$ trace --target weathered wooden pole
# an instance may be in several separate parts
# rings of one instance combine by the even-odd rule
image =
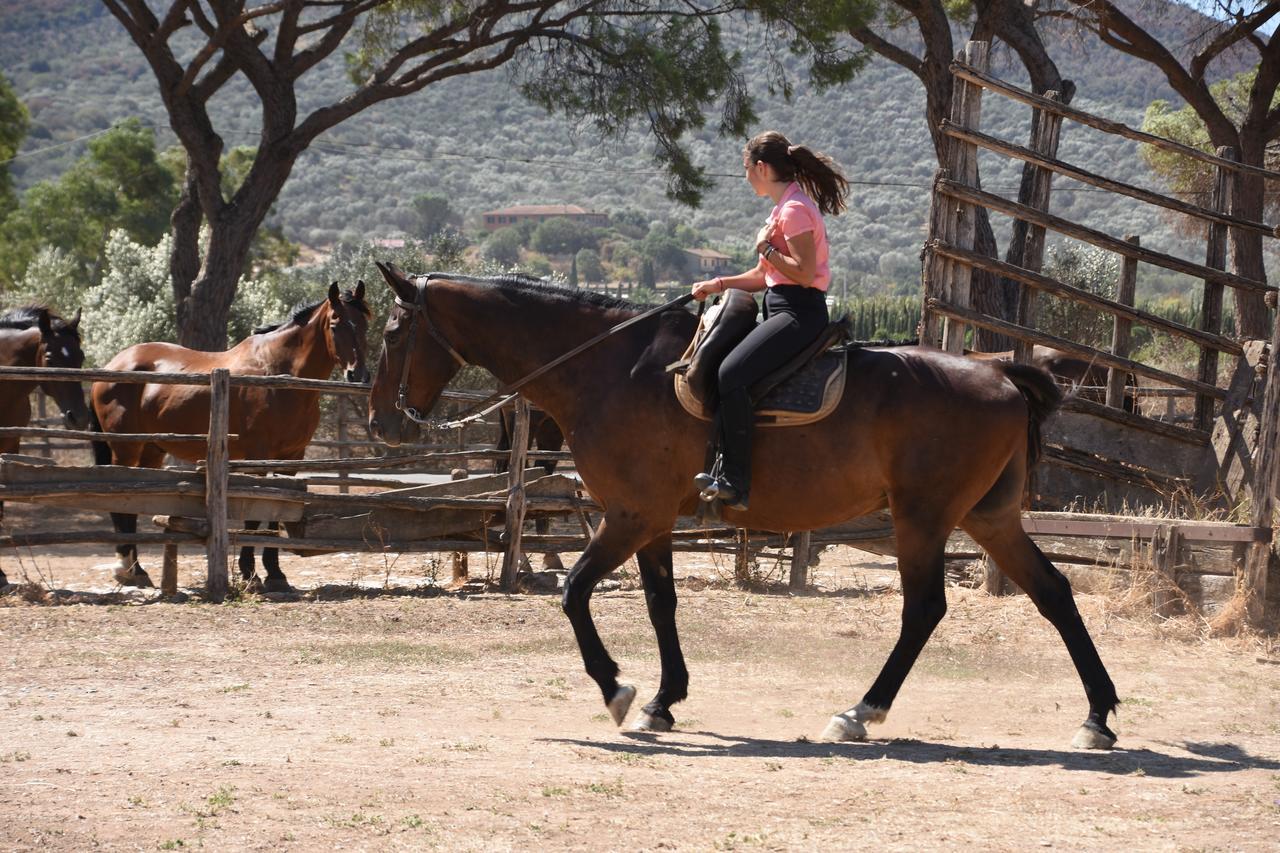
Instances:
[[[1280,465],[1280,369],[1275,362],[1280,352],[1280,313],[1273,328],[1257,445],[1256,464],[1253,470],[1251,520],[1251,526],[1273,530],[1277,469]],[[1254,625],[1260,625],[1265,617],[1268,576],[1273,550],[1271,541],[1252,543],[1246,555],[1240,585],[1246,603],[1248,620]]]
[[[972,82],[955,80],[953,84],[953,93],[950,117],[952,122],[963,128],[976,130],[980,129],[982,87]],[[949,148],[949,171],[956,181],[974,188],[978,187],[977,145],[952,139]],[[952,198],[945,203],[954,220],[951,230],[953,235],[950,241],[961,248],[972,250],[975,245],[977,206],[967,203],[958,203]],[[946,301],[962,308],[971,308],[970,285],[973,271],[967,264],[947,263],[942,283]],[[942,346],[944,350],[959,354],[964,350],[966,324],[949,318],[944,324]],[[988,42],[969,41],[957,59],[984,72],[988,70]]]
[[[789,588],[793,590],[802,590],[808,585],[808,577],[809,555],[811,543],[811,531],[802,531],[791,534],[792,554],[789,581]]]
[[[1216,334],[1221,332],[1224,287],[1222,283],[1205,279],[1204,284],[1200,329]],[[1227,265],[1228,226],[1218,222],[1209,222],[1205,266],[1224,271]],[[1232,199],[1233,173],[1226,167],[1220,164],[1216,169],[1216,176],[1210,206],[1216,212],[1229,213]],[[1207,384],[1217,385],[1219,351],[1211,347],[1201,346],[1197,379]],[[1214,413],[1214,399],[1205,395],[1196,395],[1194,428],[1207,431],[1213,429]],[[1234,148],[1224,146],[1217,149],[1218,156],[1233,161],[1237,159]]]
[[[1123,260],[1116,301],[1127,306],[1135,305],[1137,260],[1126,256]],[[1114,318],[1111,353],[1122,358],[1128,358],[1131,350],[1131,337],[1132,321],[1117,314]],[[1127,372],[1111,366],[1108,370],[1108,378],[1105,402],[1107,406],[1123,409]],[[1126,235],[1125,241],[1136,246],[1140,244],[1140,237],[1136,235]]]
[[[735,533],[735,540],[736,544],[734,578],[737,585],[742,588],[748,588],[751,582],[749,538],[747,530],[743,528],[736,528]]]
[[[501,570],[500,587],[506,591],[514,591],[522,556],[521,538],[525,514],[526,500],[523,477],[526,464],[530,422],[529,405],[521,395],[515,399],[511,439],[511,451],[509,463],[509,487],[506,508],[506,549]]]
[[[206,593],[211,602],[220,603],[225,599],[228,588],[228,561],[229,544],[227,514],[227,487],[229,474],[227,437],[229,417],[230,373],[225,367],[213,370],[210,379],[210,417],[206,472],[206,512],[209,528],[207,543],[207,570]]]
[[[1053,159],[1057,157],[1062,119],[1060,115],[1044,110],[1034,110],[1029,148],[1037,154]],[[1028,222],[1024,240],[1021,267],[1039,273],[1043,267],[1046,229],[1042,226]],[[1053,173],[1051,169],[1035,166],[1031,168],[1031,184],[1025,204],[1038,210],[1048,211]],[[1037,292],[1035,288],[1024,285],[1020,290],[1016,319],[1017,324],[1026,328],[1035,328]],[[1026,363],[1031,360],[1034,344],[1021,340],[1015,340],[1015,361]],[[1044,95],[1048,99],[1058,103],[1064,100],[1058,91],[1050,91]]]
[[[162,576],[161,591],[162,595],[166,597],[174,596],[177,591],[177,569],[178,545],[170,543],[163,546]]]
[[[346,444],[348,437],[346,410],[346,400],[339,396],[336,400],[336,425],[337,439],[339,443],[338,450],[338,459],[346,459],[351,455]],[[348,494],[349,490],[348,482],[350,474],[344,469],[338,472],[339,485],[338,490],[340,494]]]
[[[47,396],[44,392],[43,388],[37,386],[36,392],[37,404],[37,413],[38,421],[41,426],[46,426],[47,410]],[[52,458],[52,451],[50,438],[45,436],[42,443],[41,455],[46,458]]]

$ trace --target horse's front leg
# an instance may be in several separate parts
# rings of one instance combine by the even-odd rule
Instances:
[[[607,514],[567,578],[561,606],[572,625],[588,675],[597,683],[614,722],[620,726],[634,698],[635,688],[629,685],[619,685],[617,681],[618,667],[603,645],[590,614],[590,598],[597,583],[629,557],[653,535],[623,520]]]
[[[261,583],[257,580],[255,572],[255,564],[254,547],[250,545],[241,547],[237,562],[242,580],[247,591],[255,592],[261,590]],[[244,519],[244,526],[246,530],[253,531],[259,528],[260,522],[256,520]]]
[[[264,547],[262,551],[262,562],[267,575],[264,584],[264,590],[268,592],[288,593],[294,591],[279,565],[279,550],[274,547]],[[279,522],[272,521],[267,524],[269,530],[279,531]]]
[[[677,599],[673,572],[672,535],[668,532],[648,544],[637,553],[650,619],[656,633],[661,663],[661,679],[659,689],[654,698],[644,706],[633,727],[636,731],[670,731],[674,724],[674,718],[669,707],[687,697],[688,673],[680,645],[676,625],[676,609]]]

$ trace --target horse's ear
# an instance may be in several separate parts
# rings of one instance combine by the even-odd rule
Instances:
[[[375,262],[377,267],[392,290],[402,301],[411,304],[416,303],[417,293],[417,288],[394,264]]]
[[[363,280],[358,280],[354,293],[354,300],[357,302],[363,302],[365,297],[365,290],[366,286]]]
[[[332,282],[328,292],[328,300],[335,309],[340,307],[340,290],[337,282]]]
[[[52,323],[48,310],[40,309],[37,314],[37,325],[39,330],[43,336],[47,337],[53,334]]]
[[[78,333],[78,325],[80,324],[82,309],[78,308],[74,315],[66,324],[69,330],[74,333]]]

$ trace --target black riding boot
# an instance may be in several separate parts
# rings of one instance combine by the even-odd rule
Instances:
[[[751,477],[750,459],[754,411],[747,389],[739,389],[721,398],[718,416],[721,433],[721,454],[717,474],[699,474],[694,483],[700,488],[703,501],[719,500],[730,509],[741,511],[747,509]]]

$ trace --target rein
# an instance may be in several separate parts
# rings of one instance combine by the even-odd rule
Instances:
[[[426,286],[430,279],[425,280],[418,289],[414,303],[410,304],[396,297],[396,304],[412,313],[408,344],[405,353],[397,399],[396,408],[412,421],[430,428],[449,429],[459,428],[480,419],[505,405],[516,397],[519,389],[609,337],[650,317],[672,308],[683,306],[693,299],[693,294],[686,294],[642,313],[610,328],[516,381],[506,385],[464,411],[453,420],[441,422],[427,418],[407,403],[408,374],[418,317],[422,316],[429,332],[462,367],[469,364],[446,339],[431,320],[426,308]]]

